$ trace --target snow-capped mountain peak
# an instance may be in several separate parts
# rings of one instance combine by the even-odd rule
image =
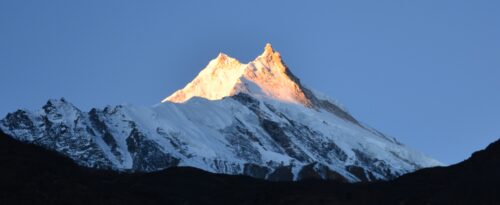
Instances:
[[[170,102],[181,103],[186,101],[193,97],[200,97],[212,100],[217,100],[237,94],[242,92],[258,98],[269,98],[280,101],[305,105],[310,106],[311,102],[304,91],[302,86],[299,81],[289,70],[282,60],[281,55],[272,48],[271,44],[267,43],[265,47],[264,52],[254,60],[246,64],[242,64],[237,60],[222,53],[213,60],[188,84],[182,89],[177,91],[161,102]]]
[[[222,53],[212,60],[195,78],[182,89],[175,92],[161,103],[150,107],[141,107],[130,105],[108,106],[104,108],[93,108],[89,111],[82,111],[64,99],[50,101],[38,111],[19,110],[9,114],[0,121],[0,130],[16,139],[43,146],[64,154],[84,166],[134,171],[153,171],[174,166],[191,166],[217,173],[242,174],[272,180],[295,180],[313,177],[354,182],[387,179],[425,167],[440,165],[440,163],[361,123],[330,99],[303,86],[283,62],[280,54],[267,44],[263,53],[251,62],[244,64]]]

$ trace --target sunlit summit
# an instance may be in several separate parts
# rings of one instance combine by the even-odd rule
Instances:
[[[193,97],[200,97],[212,100],[222,99],[224,97],[231,96],[241,92],[249,94],[255,97],[265,97],[274,99],[285,102],[302,104],[308,106],[312,104],[311,100],[307,98],[307,93],[305,93],[302,86],[296,77],[290,71],[284,63],[279,52],[275,51],[269,43],[265,47],[264,52],[254,60],[246,64],[242,64],[238,60],[221,53],[206,66],[191,83],[187,84],[183,89],[177,91],[162,101],[163,102],[167,101],[180,103],[188,100]]]

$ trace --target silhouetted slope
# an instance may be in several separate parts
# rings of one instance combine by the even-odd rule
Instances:
[[[393,181],[387,183],[388,187],[383,192],[392,192],[394,199],[409,201],[421,201],[423,205],[424,203],[441,204],[448,203],[455,204],[500,204],[500,141],[497,141],[491,144],[484,150],[473,153],[470,158],[460,163],[447,167],[429,168],[405,175]]]
[[[248,177],[213,174],[191,168],[172,168],[164,171],[146,174],[131,174],[82,168],[63,156],[36,146],[22,143],[1,133],[0,140],[0,204],[172,204],[337,204],[499,204],[500,166],[500,141],[493,143],[485,150],[474,153],[471,158],[459,164],[447,167],[425,169],[401,177],[391,182],[386,182],[349,184],[329,181],[311,180],[296,182],[271,182]]]

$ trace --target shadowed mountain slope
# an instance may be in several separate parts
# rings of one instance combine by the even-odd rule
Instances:
[[[484,150],[474,153],[472,157],[461,163],[447,167],[429,168],[405,175],[389,182],[360,183],[352,184],[320,180],[304,180],[297,182],[272,182],[241,176],[214,174],[192,168],[174,167],[163,171],[150,173],[119,173],[112,171],[95,170],[78,166],[71,160],[61,155],[37,146],[16,141],[1,132],[0,142],[0,204],[167,204],[496,204],[500,203],[500,141],[494,142]]]

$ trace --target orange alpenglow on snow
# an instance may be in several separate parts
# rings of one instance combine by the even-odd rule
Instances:
[[[188,84],[184,88],[177,91],[162,101],[163,102],[183,103],[193,97],[199,97],[211,100],[218,100],[228,96],[232,96],[241,92],[246,93],[255,97],[268,98],[284,102],[302,104],[306,106],[310,106],[312,102],[307,97],[299,81],[289,70],[283,62],[279,53],[273,50],[272,46],[268,43],[265,47],[264,52],[254,60],[246,64],[242,64],[237,60],[222,53],[214,59]]]

